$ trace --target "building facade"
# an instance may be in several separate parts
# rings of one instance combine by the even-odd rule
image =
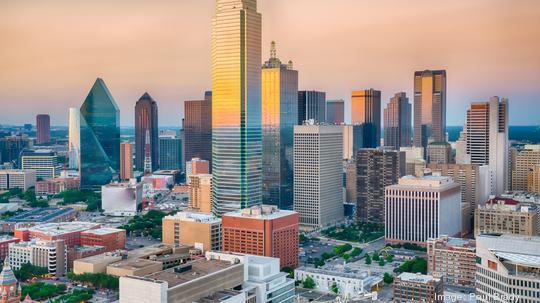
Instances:
[[[381,92],[373,89],[367,90],[356,90],[352,92],[351,103],[352,111],[351,113],[353,125],[363,125],[362,138],[362,147],[367,148],[374,148],[380,146],[381,130]]]
[[[33,146],[33,140],[26,135],[22,135],[20,136],[8,136],[0,139],[0,163],[2,164],[7,163],[12,166],[18,166],[19,159],[20,153],[23,149],[32,148]]]
[[[474,287],[476,275],[476,244],[474,240],[457,238],[453,238],[446,236],[429,239],[427,243],[428,274],[441,277],[445,284],[457,285],[465,287]]]
[[[80,166],[80,109],[74,107],[69,108],[68,134],[68,138],[69,162],[69,168],[71,169],[78,170]]]
[[[345,121],[344,117],[345,115],[345,101],[342,99],[339,99],[335,100],[327,100],[326,105],[326,124],[340,125],[344,123]]]
[[[317,123],[324,123],[326,118],[326,93],[318,91],[298,91],[298,125],[302,125],[306,120],[313,120]]]
[[[26,149],[21,152],[20,160],[21,166],[22,171],[32,170],[35,171],[37,179],[49,179],[59,177],[62,167],[58,159],[56,152],[46,149],[40,149],[34,150]]]
[[[342,141],[342,127],[335,125],[309,125],[294,126],[294,210],[300,214],[300,224],[303,229],[316,229],[343,220],[343,192]]]
[[[432,142],[428,144],[427,151],[427,160],[428,164],[432,163],[439,164],[450,164],[453,162],[452,151],[451,145],[447,142]]]
[[[185,159],[189,160],[193,158],[199,158],[208,161],[212,161],[212,91],[205,92],[204,100],[192,100],[184,102],[184,122],[183,126],[184,132],[184,140],[183,144],[185,151]]]
[[[407,147],[411,146],[412,134],[412,126],[411,122],[412,116],[412,108],[408,98],[404,92],[394,94],[396,95],[390,99],[390,102],[384,110],[384,146],[398,151],[401,147]]]
[[[153,171],[158,169],[159,155],[159,143],[158,138],[159,134],[158,123],[158,107],[156,102],[148,93],[144,93],[136,103],[135,108],[135,164],[136,170],[141,172],[144,171],[144,167],[145,157],[147,153],[150,154],[152,170]],[[146,137],[147,131],[150,138],[147,145]],[[146,147],[151,150],[146,151]]]
[[[293,129],[297,123],[298,111],[298,71],[294,70],[291,62],[286,65],[281,63],[276,54],[275,43],[272,42],[270,59],[262,67],[262,138],[263,151],[262,166],[263,177],[262,203],[276,205],[281,209],[293,209]]]
[[[171,216],[167,216],[163,218],[162,232],[163,236],[163,243],[168,244],[176,244],[193,246],[203,252],[208,251],[220,251],[222,248],[222,220],[209,213],[200,213],[184,211]]]
[[[394,280],[394,302],[399,303],[421,302],[438,303],[444,303],[444,286],[442,279],[429,275],[424,275],[413,273],[402,273]]]
[[[182,146],[183,146],[182,141],[180,138],[168,136],[159,136],[159,168],[163,170],[183,170],[183,164],[182,157],[183,159]]]
[[[120,146],[120,179],[123,180],[128,180],[132,178],[133,178],[133,147],[131,143],[127,142],[123,142]]]
[[[67,250],[63,240],[53,240],[49,241],[45,240],[34,240],[27,242],[9,243],[9,255],[8,260],[9,264],[12,268],[17,270],[20,269],[23,264],[28,263],[33,265],[47,268],[49,273],[57,277],[61,277],[67,273]]]
[[[40,145],[41,144],[45,144],[50,143],[51,139],[50,124],[50,116],[47,114],[40,114],[36,116],[36,144]]]
[[[511,198],[499,198],[495,197],[486,202],[485,204],[479,205],[475,212],[474,229],[476,235],[497,233],[504,234],[510,234],[534,236],[539,235],[538,226],[538,206],[534,204],[531,205],[523,204]]]
[[[37,180],[36,171],[34,170],[0,170],[0,190],[6,190],[18,188],[22,189],[24,191],[28,190],[31,187],[35,186]]]
[[[529,175],[533,170],[535,165],[540,165],[540,145],[526,145],[521,149],[517,150],[513,150],[511,154],[511,158],[510,177],[511,175],[510,187],[509,189],[513,191],[525,191],[529,190],[528,185]]]
[[[416,147],[422,147],[426,148],[430,141],[446,141],[446,85],[447,79],[445,70],[426,70],[424,71],[416,71],[414,75],[414,140],[413,145]]]
[[[134,182],[125,182],[121,183],[112,183],[102,186],[101,192],[102,208],[105,214],[116,216],[134,216],[139,212],[143,194],[143,184]]]
[[[208,213],[212,212],[211,190],[212,182],[212,174],[196,174],[194,175],[190,175],[188,184],[189,195],[188,206],[190,210],[199,212]]]

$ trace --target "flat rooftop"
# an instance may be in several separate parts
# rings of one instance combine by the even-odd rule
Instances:
[[[399,179],[398,184],[389,186],[386,188],[398,189],[402,188],[407,189],[444,189],[449,188],[453,186],[459,186],[452,177],[444,176],[435,176],[431,175],[420,177],[412,176],[408,175],[403,177]]]
[[[69,233],[80,232],[95,228],[97,228],[101,225],[97,223],[87,222],[64,222],[60,223],[48,223],[34,226],[26,229],[32,232],[41,233],[45,234],[49,236],[57,236]]]
[[[177,220],[193,222],[208,223],[218,223],[222,220],[218,218],[212,214],[206,213],[202,213],[186,211],[181,211],[183,212],[179,212],[174,215],[167,216],[165,217],[166,219]]]
[[[269,220],[288,216],[293,214],[297,214],[297,212],[286,210],[281,210],[276,207],[272,205],[260,205],[247,208],[243,209],[239,211],[227,213],[222,216],[232,217],[249,218]]]
[[[426,275],[411,273],[406,272],[401,274],[398,277],[403,281],[421,283],[428,283],[437,279],[430,275]]]
[[[154,261],[146,259],[136,258],[132,258],[130,259],[129,259],[113,263],[108,265],[108,267],[119,268],[127,270],[136,270],[156,265],[157,264],[162,265],[162,262]]]
[[[191,281],[217,272],[237,265],[244,266],[241,264],[233,264],[227,261],[215,260],[200,259],[184,265],[183,266],[192,266],[191,270],[187,270],[184,272],[179,273],[174,270],[179,267],[169,269],[145,276],[145,278],[167,282],[170,288],[186,283]]]
[[[116,262],[121,260],[122,258],[121,254],[115,253],[102,253],[104,254],[100,254],[88,257],[75,260],[73,261],[76,262],[91,264],[97,264],[108,263],[108,264]]]
[[[31,210],[12,217],[4,221],[9,222],[17,222],[15,223],[24,222],[48,222],[56,218],[67,214],[76,211],[71,208],[36,208]]]
[[[104,235],[108,234],[112,234],[124,231],[126,230],[114,228],[110,228],[102,227],[104,228],[93,229],[85,231],[84,232],[85,234]]]

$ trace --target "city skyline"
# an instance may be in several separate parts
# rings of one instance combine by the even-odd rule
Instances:
[[[394,1],[371,2],[342,0],[343,5],[327,7],[325,1],[298,0],[293,3],[281,0],[271,1],[260,2],[260,10],[263,15],[263,54],[268,53],[269,41],[276,40],[282,57],[291,58],[299,72],[299,89],[326,91],[328,99],[345,99],[347,108],[350,104],[350,92],[357,87],[375,87],[382,91],[382,107],[397,92],[403,91],[412,96],[414,70],[445,69],[448,74],[448,125],[464,125],[463,113],[471,102],[486,101],[493,95],[505,96],[511,100],[510,125],[536,125],[536,119],[525,111],[515,110],[523,107],[539,109],[540,91],[534,85],[540,81],[540,75],[535,69],[540,63],[536,55],[540,50],[540,11],[533,1],[523,1],[516,7],[505,1],[476,1],[456,1],[442,5],[421,1],[404,4]],[[20,124],[32,122],[38,112],[51,114],[51,126],[67,125],[68,115],[66,108],[76,106],[83,101],[89,84],[97,77],[102,77],[107,83],[121,110],[121,126],[132,126],[134,101],[145,91],[153,95],[166,115],[160,118],[162,126],[180,126],[183,113],[183,101],[196,98],[211,87],[210,74],[210,25],[207,21],[214,13],[214,0],[178,3],[163,0],[149,4],[137,1],[127,10],[123,10],[123,0],[116,3],[75,3],[60,0],[43,5],[35,1],[23,3],[7,2],[0,5],[5,16],[0,21],[0,33],[9,43],[0,53],[6,60],[0,67],[0,103],[4,109],[0,115],[1,124]],[[435,25],[432,30],[423,31],[422,24],[436,21],[442,10],[452,22]],[[424,39],[444,34],[435,47],[423,47]],[[47,13],[51,20],[45,24],[26,22]],[[361,21],[352,17],[360,10],[371,12]],[[99,11],[104,16],[98,25],[89,16]],[[333,26],[317,29],[321,17]],[[33,109],[19,114],[20,106]],[[350,121],[350,110],[346,110],[346,121]],[[362,44],[371,37],[370,45]],[[422,10],[415,10],[421,4]]]

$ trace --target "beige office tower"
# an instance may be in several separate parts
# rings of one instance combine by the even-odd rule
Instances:
[[[69,169],[78,169],[80,164],[80,112],[78,108],[72,108],[69,109],[68,147],[70,157],[69,162]]]
[[[540,274],[540,238],[536,237],[507,235],[481,235],[476,240],[477,249],[476,286],[476,302],[481,303],[504,302],[520,302],[535,303],[539,302]]]
[[[452,149],[449,143],[445,142],[432,142],[428,144],[427,151],[427,155],[428,163],[443,164],[448,164],[452,163]]]
[[[476,209],[474,222],[475,226],[475,236],[483,234],[494,234],[492,233],[503,234],[527,235],[529,236],[538,235],[538,206],[534,204],[522,203],[510,198],[502,198],[496,197],[487,202],[485,205],[481,205]]]
[[[354,151],[353,130],[353,125],[342,125],[343,131],[343,160],[347,161],[353,159],[354,155]]]
[[[531,171],[529,172],[528,177],[528,191],[534,193],[538,195],[540,195],[540,165],[534,165]]]
[[[440,236],[442,237],[429,239],[427,243],[428,274],[434,275],[442,277],[445,284],[460,285],[458,286],[470,287],[475,285],[476,267],[476,244],[474,240],[468,239],[454,238],[446,236]]]
[[[190,175],[189,186],[189,209],[193,211],[208,213],[212,212],[211,190],[211,186],[212,174],[197,174],[195,175]]]
[[[343,208],[343,185],[342,176],[343,170],[342,157],[343,153],[342,149],[343,143],[342,127],[338,125],[312,125],[307,124],[294,126],[294,210],[300,214],[300,229],[310,230],[337,223],[343,220],[344,213]]]
[[[533,172],[534,166],[540,164],[540,145],[526,145],[521,149],[512,149],[511,156],[511,165],[510,169],[511,181],[510,186],[512,191],[528,191],[528,186],[529,174]]]
[[[420,147],[426,148],[429,143],[435,141],[446,141],[446,70],[426,70],[424,71],[416,71],[414,75],[414,135],[413,146]]]
[[[133,147],[131,143],[125,142],[120,144],[120,179],[123,180],[128,180],[132,178],[133,178]]]
[[[426,168],[426,162],[424,159],[424,149],[421,147],[400,147],[400,151],[405,153],[406,162],[405,169],[405,175],[421,176]]]
[[[213,250],[217,251],[221,250],[221,241],[222,236],[221,232],[222,224],[220,219],[209,213],[201,213],[185,211],[173,215],[164,217],[162,227],[163,243],[171,245],[175,244],[193,246],[203,251]]]
[[[462,146],[466,143],[466,150],[458,149],[456,157],[459,161],[458,164],[462,164],[467,163],[481,165],[488,165],[490,169],[491,179],[491,195],[498,195],[503,194],[508,187],[509,148],[508,133],[508,98],[491,97],[489,102],[473,102],[467,112],[467,118],[464,128],[463,135],[458,142]]]

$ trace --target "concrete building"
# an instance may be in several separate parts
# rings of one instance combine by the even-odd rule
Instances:
[[[163,217],[162,232],[163,243],[172,245],[175,244],[193,246],[203,252],[208,250],[221,251],[222,232],[221,234],[222,224],[222,220],[211,214],[183,211],[171,216]]]
[[[343,201],[342,160],[343,152],[342,148],[343,142],[342,127],[335,125],[316,125],[312,123],[294,127],[294,210],[300,214],[301,229],[314,229],[339,222],[343,219]]]
[[[427,246],[428,274],[441,277],[445,284],[457,285],[467,287],[474,287],[475,283],[476,267],[476,244],[474,240],[457,238],[453,238],[446,236],[436,238],[428,239]]]
[[[193,174],[189,176],[189,195],[188,206],[190,210],[195,211],[206,213],[211,213],[212,211],[211,188],[212,174],[199,174],[193,175]]]
[[[426,241],[430,238],[437,238],[443,235],[460,236],[462,223],[461,214],[461,201],[460,186],[451,177],[427,176],[421,177],[405,176],[399,180],[399,184],[386,187],[385,200],[385,241],[391,243],[415,243],[421,245],[426,245]]]
[[[125,249],[126,239],[126,232],[124,229],[110,228],[106,228],[102,227],[104,228],[92,229],[81,232],[80,236],[81,238],[81,246],[100,246],[104,247],[103,251],[108,252],[123,249]]]
[[[445,70],[427,70],[423,71],[416,71],[414,75],[414,138],[413,146],[427,148],[429,142],[438,141],[446,141],[446,93],[447,89],[446,85],[447,79]]]
[[[345,175],[346,173],[345,180],[346,184],[345,185],[345,202],[354,204],[355,206],[357,203],[357,169],[356,162],[353,158],[345,163]]]
[[[398,150],[402,147],[409,147],[412,143],[412,126],[411,122],[412,116],[412,109],[405,92],[395,93],[395,96],[391,98],[387,106],[384,110],[384,146],[394,150]]]
[[[292,267],[294,268],[298,266],[298,249],[299,215],[296,211],[280,210],[275,206],[267,205],[263,205],[244,209],[237,212],[227,213],[222,216],[223,251],[226,251],[280,258],[282,267]]]
[[[357,154],[356,158],[357,172],[357,220],[363,222],[380,223],[384,223],[385,187],[398,183],[399,178],[405,174],[405,153],[396,151],[386,151],[382,149],[360,149]]]
[[[17,243],[21,240],[8,235],[6,235],[0,237],[0,259],[5,260],[5,259],[8,255],[9,249],[9,244],[12,243]]]
[[[50,116],[47,114],[40,114],[36,116],[36,144],[41,145],[39,144],[43,144],[50,143],[51,139],[50,124]]]
[[[62,167],[58,160],[58,156],[53,150],[47,149],[40,149],[34,150],[26,149],[21,152],[20,161],[21,165],[20,166],[23,171],[34,170],[38,179],[47,179],[59,177]]]
[[[540,295],[540,238],[538,237],[507,235],[480,235],[477,239],[476,292],[476,300],[478,303],[501,302],[538,302]]]
[[[19,188],[24,191],[28,190],[30,187],[34,187],[36,183],[37,178],[35,170],[0,170],[0,190],[7,190],[12,189]]]
[[[313,120],[317,123],[324,123],[326,118],[326,93],[318,91],[298,91],[298,125],[302,125],[305,121],[309,120]]]
[[[354,151],[353,130],[353,126],[351,125],[342,125],[343,131],[343,160],[346,161],[350,160],[355,156]]]
[[[438,303],[444,303],[443,291],[444,292],[443,282],[440,278],[429,275],[423,275],[415,273],[402,273],[394,280],[394,302],[399,303],[421,302]]]
[[[186,177],[188,180],[190,175],[201,174],[209,174],[210,170],[209,161],[198,158],[193,158],[187,162],[186,163]]]
[[[447,142],[432,142],[428,144],[427,151],[427,160],[428,164],[449,164],[453,162],[452,150],[451,145]]]
[[[540,165],[534,165],[528,175],[528,191],[536,194],[540,195]]]
[[[491,97],[489,102],[476,102],[471,104],[470,108],[467,112],[467,119],[464,127],[463,136],[460,140],[465,142],[459,144],[467,147],[465,150],[461,149],[457,149],[456,159],[458,159],[458,164],[467,164],[488,165],[490,169],[491,179],[491,195],[500,195],[508,188],[509,166],[508,115],[508,98]],[[465,154],[458,154],[465,152]]]
[[[494,197],[476,209],[475,215],[474,226],[475,236],[494,233],[536,236],[539,234],[538,225],[539,210],[537,205],[522,205],[518,201],[508,198],[502,198]]]
[[[117,216],[132,216],[136,215],[142,202],[142,191],[143,187],[142,183],[123,182],[125,183],[112,183],[102,186],[101,194],[102,200],[102,208],[106,214]]]
[[[33,265],[47,268],[49,273],[54,275],[57,277],[63,276],[67,271],[67,249],[63,240],[31,240],[33,241],[12,243],[9,244],[9,252],[8,261],[11,267],[16,270],[20,269],[23,264],[28,263]]]
[[[35,187],[35,191],[36,195],[41,196],[55,195],[60,193],[66,190],[78,190],[80,187],[80,179],[77,177],[72,177],[64,178],[60,177],[62,178],[57,178],[40,181],[36,182]]]
[[[405,175],[420,176],[425,169],[427,164],[424,158],[425,153],[424,152],[424,148],[420,147],[401,147],[400,150],[401,152],[405,152],[405,163],[406,161],[405,168]]]
[[[129,180],[129,179],[133,178],[133,147],[131,143],[127,142],[123,142],[120,146],[120,179],[123,180]]]
[[[66,222],[71,221],[76,218],[77,213],[74,209],[69,207],[61,208],[51,208],[33,208],[32,210],[26,211],[4,220],[0,221],[1,227],[1,231],[4,232],[9,233],[13,232],[16,225],[19,224],[19,229],[23,227],[29,227],[40,224],[48,223],[61,222]]]
[[[510,170],[511,180],[509,189],[515,191],[525,191],[529,190],[528,184],[529,176],[534,169],[534,165],[540,165],[540,145],[526,145],[521,149],[516,149],[512,151],[511,156],[511,165]]]
[[[375,148],[380,146],[381,130],[381,92],[373,89],[369,89],[367,90],[356,90],[352,92],[351,101],[351,117],[353,125],[362,125],[362,148]]]
[[[38,239],[51,241],[56,240],[64,240],[66,246],[71,247],[81,245],[81,233],[88,230],[100,228],[100,224],[88,222],[64,222],[60,223],[49,223],[41,224],[29,227],[26,227],[22,224],[17,225],[14,230],[14,236],[24,241],[29,241],[32,239]]]

